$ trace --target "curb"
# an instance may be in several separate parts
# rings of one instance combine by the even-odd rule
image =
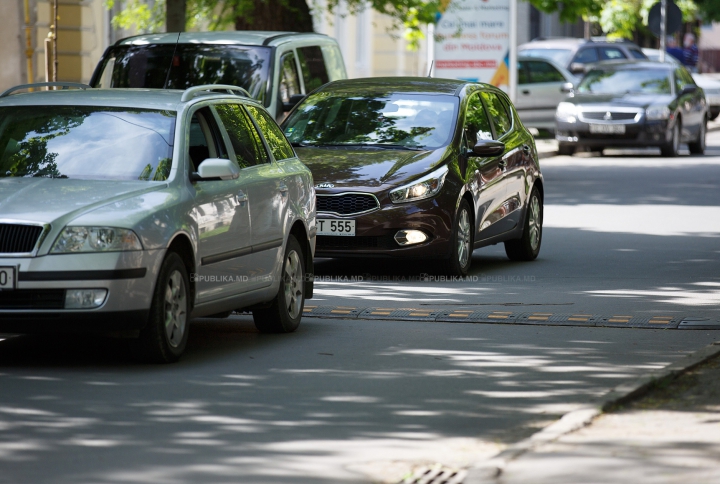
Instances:
[[[463,484],[486,484],[497,483],[498,479],[509,462],[518,458],[527,452],[553,441],[564,435],[580,429],[591,424],[593,420],[602,414],[610,411],[621,405],[644,395],[656,387],[668,383],[689,370],[720,354],[720,341],[716,341],[681,360],[675,362],[662,369],[656,371],[632,381],[619,385],[609,392],[602,396],[598,402],[567,413],[558,420],[524,440],[510,446],[492,458],[477,465],[469,470]]]

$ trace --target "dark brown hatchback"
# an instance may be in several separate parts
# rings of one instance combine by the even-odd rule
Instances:
[[[533,137],[522,125],[513,106],[503,92],[489,85],[446,79],[394,77],[334,81],[320,88],[299,104],[283,124],[284,132],[314,176],[317,202],[317,257],[399,257],[443,260],[448,274],[465,275],[470,267],[472,250],[504,241],[507,255],[515,260],[534,260],[539,252],[542,238],[543,184]]]

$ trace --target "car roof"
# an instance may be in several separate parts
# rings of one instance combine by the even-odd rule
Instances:
[[[609,60],[592,63],[587,64],[586,70],[597,69],[604,70],[608,69],[619,70],[637,70],[658,69],[673,70],[678,66],[668,63],[662,63],[658,61],[621,59],[622,60]]]
[[[299,37],[305,40],[314,39],[320,42],[326,42],[330,40],[328,36],[321,34],[300,32],[262,31],[217,31],[213,32],[195,32],[169,33],[149,34],[133,36],[119,40],[113,45],[118,46],[130,45],[165,44],[186,43],[267,46],[272,46],[291,41]]]
[[[570,49],[576,49],[583,45],[614,45],[612,46],[624,45],[628,47],[638,47],[635,43],[626,39],[609,39],[597,37],[589,39],[570,37],[550,37],[546,38],[540,37],[518,46],[519,50],[532,48],[547,49],[559,48]]]
[[[170,89],[131,89],[117,88],[103,89],[89,88],[87,89],[72,89],[30,92],[13,94],[0,98],[0,107],[13,106],[47,105],[86,106],[102,106],[177,111],[179,104],[183,104],[182,97],[185,91]],[[254,101],[251,99],[222,92],[207,92],[199,98],[203,99],[228,98],[239,100]]]
[[[461,89],[468,85],[481,85],[485,87],[495,88],[489,85],[461,80],[424,77],[377,77],[375,78],[365,78],[338,80],[324,85],[318,91],[326,92],[341,91],[348,91],[361,93],[386,92],[416,94],[437,94],[458,95]]]

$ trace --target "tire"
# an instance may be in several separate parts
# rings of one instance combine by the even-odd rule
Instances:
[[[453,228],[453,234],[451,238],[451,253],[448,259],[443,261],[443,272],[449,275],[456,276],[466,276],[472,262],[471,258],[473,250],[473,234],[474,232],[470,206],[464,198],[460,203],[457,211]]]
[[[282,266],[280,286],[276,296],[270,303],[269,307],[257,308],[252,309],[253,318],[256,328],[263,333],[286,333],[294,331],[298,328],[303,313],[305,298],[305,260],[303,251],[299,243],[294,236],[289,235]]]
[[[146,327],[141,331],[138,339],[134,341],[135,351],[142,361],[157,363],[170,363],[178,360],[186,348],[189,331],[190,302],[189,291],[190,286],[186,267],[179,255],[174,252],[169,252],[164,259],[158,276]]]
[[[716,112],[712,113],[708,113],[708,120],[715,120],[720,114],[720,112]]]
[[[688,147],[691,154],[704,154],[706,146],[706,124],[704,121],[700,126],[698,137],[695,141],[688,143]]]
[[[674,157],[678,155],[680,143],[681,124],[679,119],[675,124],[673,128],[671,141],[661,147],[661,155],[664,157]]]
[[[576,147],[575,146],[563,143],[559,143],[558,146],[558,152],[557,150],[558,155],[568,156],[572,156],[576,151]]]
[[[504,242],[506,253],[509,259],[517,261],[531,261],[536,259],[540,251],[542,239],[543,207],[542,199],[538,189],[534,187],[529,198],[523,231],[521,238]]]

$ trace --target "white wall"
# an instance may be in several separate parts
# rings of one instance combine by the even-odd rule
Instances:
[[[0,27],[0,66],[0,92],[17,85],[26,83],[25,31],[24,26],[23,0],[0,0],[0,19],[2,19],[2,27]]]

